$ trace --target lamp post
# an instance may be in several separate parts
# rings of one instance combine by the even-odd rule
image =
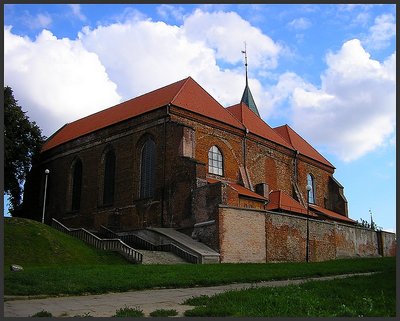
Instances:
[[[47,187],[48,177],[49,171],[50,173],[49,169],[46,169],[45,172],[45,179],[44,196],[43,204],[42,219],[42,223],[44,223],[45,210],[46,202]]]
[[[306,235],[306,262],[309,262],[309,194],[312,188],[310,185],[308,185],[306,186],[307,194],[307,213],[306,222],[307,226]]]

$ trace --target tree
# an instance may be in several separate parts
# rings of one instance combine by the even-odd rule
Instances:
[[[11,88],[7,86],[4,89],[4,152],[5,156],[4,165],[4,193],[10,196],[10,213],[13,214],[20,207],[21,203],[23,188],[23,184],[35,158],[39,155],[40,149],[45,139],[42,135],[41,130],[34,121],[31,122],[15,99]]]

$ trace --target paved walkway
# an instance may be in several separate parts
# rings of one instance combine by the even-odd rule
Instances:
[[[184,311],[192,309],[193,307],[180,304],[185,300],[194,296],[205,295],[209,296],[231,290],[235,290],[256,287],[269,287],[284,286],[292,284],[299,284],[313,280],[328,280],[336,278],[343,278],[355,275],[367,275],[373,273],[360,273],[358,274],[352,274],[333,276],[280,281],[271,281],[255,283],[240,283],[220,286],[172,289],[162,289],[139,291],[134,291],[119,293],[113,293],[98,295],[76,296],[35,299],[28,300],[19,298],[8,301],[10,298],[4,303],[4,317],[27,317],[43,310],[51,312],[54,317],[71,317],[79,315],[82,316],[89,313],[90,316],[101,317],[109,317],[114,315],[117,310],[126,306],[131,307],[138,307],[144,311],[146,317],[151,312],[157,309],[174,309],[179,312],[179,316],[183,316]]]

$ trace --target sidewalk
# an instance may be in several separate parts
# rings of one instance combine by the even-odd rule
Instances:
[[[119,293],[113,293],[97,295],[58,297],[39,299],[17,299],[4,302],[4,317],[28,317],[43,310],[50,312],[55,317],[70,317],[88,314],[95,317],[110,317],[114,315],[117,310],[125,306],[132,307],[137,307],[143,310],[146,317],[151,312],[158,309],[174,309],[179,312],[179,316],[183,316],[184,311],[192,309],[193,307],[180,304],[185,300],[194,296],[206,295],[209,296],[231,290],[235,290],[256,287],[269,287],[284,286],[292,284],[300,284],[308,281],[317,280],[330,280],[336,278],[344,278],[356,275],[368,275],[373,273],[359,273],[357,274],[351,274],[323,277],[319,277],[293,280],[275,281],[270,281],[255,283],[241,283],[218,286],[189,288],[147,290],[143,291],[134,291]]]

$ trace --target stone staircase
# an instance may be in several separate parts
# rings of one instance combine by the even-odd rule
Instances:
[[[213,250],[204,244],[197,241],[186,235],[171,228],[149,228],[140,230],[120,232],[115,232],[106,227],[102,226],[100,233],[105,236],[111,238],[118,238],[130,246],[139,250],[143,255],[143,264],[175,264],[185,262],[198,264],[219,263],[219,253]]]
[[[182,258],[173,253],[169,252],[161,251],[140,250],[143,256],[142,263],[143,264],[190,264]]]

